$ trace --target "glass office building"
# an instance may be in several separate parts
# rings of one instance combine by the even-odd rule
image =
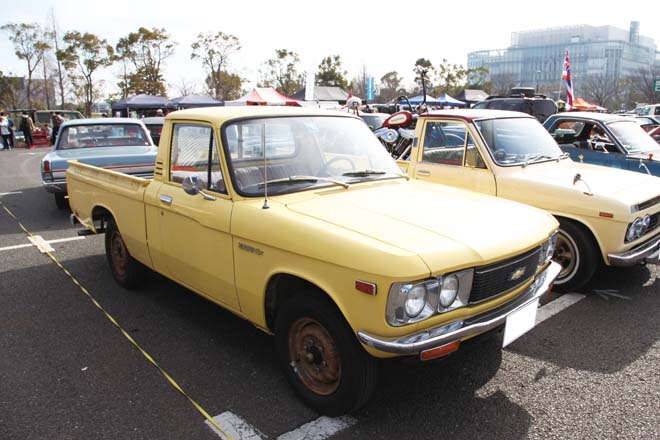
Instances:
[[[512,32],[511,45],[508,49],[476,51],[468,54],[468,68],[485,67],[489,69],[490,80],[494,83],[499,79],[508,81],[515,85],[534,87],[560,86],[565,50],[569,52],[571,73],[573,80],[595,75],[616,79],[635,75],[641,69],[646,69],[658,59],[658,53],[654,39],[639,35],[639,22],[631,22],[630,28],[626,30],[610,26],[596,26],[582,25],[517,32]]]

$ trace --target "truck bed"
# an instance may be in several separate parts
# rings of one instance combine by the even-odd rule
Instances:
[[[150,260],[147,245],[146,223],[144,197],[145,191],[151,180],[93,166],[75,161],[70,161],[67,173],[67,185],[71,210],[81,224],[94,232],[98,232],[94,220],[104,217],[112,216],[117,224],[124,240],[132,256],[145,264],[150,265]]]

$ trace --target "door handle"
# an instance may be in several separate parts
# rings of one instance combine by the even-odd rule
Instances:
[[[161,202],[169,205],[172,203],[173,199],[172,197],[165,195],[160,195],[159,199],[160,199]]]
[[[430,171],[424,170],[417,170],[417,174],[423,176],[429,176],[431,175]]]

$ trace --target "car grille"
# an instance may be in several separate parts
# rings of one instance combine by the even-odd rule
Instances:
[[[660,203],[660,196],[656,197],[641,203],[635,206],[633,206],[633,213],[641,211],[646,209],[659,203]]]
[[[534,276],[539,264],[541,248],[540,246],[523,254],[492,264],[475,268],[475,271],[472,288],[469,299],[470,304],[478,303],[506,292],[523,284],[529,280]]]

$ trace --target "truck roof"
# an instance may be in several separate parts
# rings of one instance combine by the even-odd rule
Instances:
[[[181,110],[169,113],[165,119],[188,119],[203,120],[219,124],[231,119],[247,118],[251,117],[303,116],[327,116],[358,117],[347,113],[324,109],[300,107],[282,106],[226,106],[222,107],[204,107]]]

